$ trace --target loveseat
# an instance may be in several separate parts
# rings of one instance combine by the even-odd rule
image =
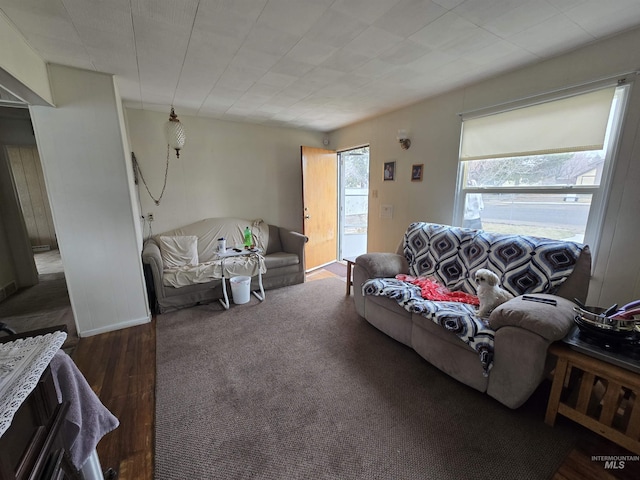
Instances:
[[[286,228],[266,224],[263,220],[246,220],[234,218],[208,218],[182,227],[155,235],[146,241],[143,248],[142,259],[151,278],[151,285],[155,298],[155,311],[162,313],[223,298],[222,281],[220,277],[220,262],[216,256],[219,238],[225,238],[226,246],[230,248],[243,245],[245,228],[250,227],[254,245],[261,250],[262,254],[254,257],[260,260],[257,264],[247,266],[239,265],[237,274],[254,274],[251,283],[251,290],[258,290],[258,270],[262,270],[262,282],[265,290],[301,283],[305,281],[305,262],[304,247],[308,237]],[[179,249],[184,245],[178,244],[178,251],[184,259],[181,266],[180,259],[176,260],[167,246],[172,241],[181,241],[186,239],[195,240],[186,248]],[[227,279],[230,267],[228,262],[226,266]]]
[[[354,298],[357,312],[375,327],[396,340],[412,348],[426,360],[455,379],[491,396],[511,409],[521,406],[536,389],[552,367],[552,361],[547,354],[548,345],[565,337],[573,325],[573,298],[585,302],[590,277],[591,257],[588,246],[572,242],[525,236],[499,234],[464,228],[421,222],[409,225],[396,253],[369,253],[357,257],[353,272]],[[488,268],[500,277],[502,286],[516,297],[494,309],[488,318],[482,319],[477,316],[477,307],[463,303],[424,300],[420,287],[406,279],[427,277],[449,292],[476,293],[474,274],[479,268]]]

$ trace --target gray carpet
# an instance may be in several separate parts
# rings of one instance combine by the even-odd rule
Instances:
[[[418,355],[375,329],[355,313],[352,297],[344,297],[344,282],[330,278],[267,292],[266,302],[260,303],[252,297],[251,303],[224,310],[216,303],[157,316],[156,480],[181,479],[457,479],[549,479],[570,449],[580,431],[567,424],[552,428],[544,425],[545,392],[539,392],[519,410],[510,410],[489,397],[455,381],[421,359]]]

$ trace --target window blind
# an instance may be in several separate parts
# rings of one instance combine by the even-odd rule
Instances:
[[[460,159],[463,161],[568,152],[599,150],[603,148],[615,87],[611,87],[583,94],[481,117],[467,119],[463,119],[463,127]]]

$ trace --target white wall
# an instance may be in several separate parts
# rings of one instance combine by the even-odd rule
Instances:
[[[331,144],[340,150],[363,144],[370,144],[370,178],[368,251],[394,251],[409,223],[419,220],[426,220],[443,223],[450,223],[453,210],[455,181],[457,169],[457,152],[460,122],[457,113],[463,107],[459,95],[447,94],[419,104],[330,133]],[[390,161],[396,161],[396,181],[383,181],[383,164]],[[408,130],[412,143],[410,149],[402,150],[396,139],[398,129]],[[410,182],[412,164],[424,164],[423,182]],[[393,209],[393,218],[380,218],[380,207],[390,205]]]
[[[79,334],[86,336],[147,322],[150,318],[147,304],[139,246],[140,240],[136,234],[137,214],[131,204],[130,189],[130,167],[120,104],[112,76],[50,64],[49,73],[52,90],[57,108],[36,106],[30,108],[50,200],[72,306]]]
[[[460,112],[486,107],[635,70],[640,66],[640,30],[636,29],[565,55],[438,96],[415,105],[330,133],[331,143],[341,150],[356,145],[371,144],[371,174],[369,206],[369,234],[368,251],[394,251],[409,223],[415,221],[452,223],[460,133]],[[637,133],[640,122],[640,83],[633,88],[616,167],[600,247],[595,254],[597,261],[593,266],[593,274],[588,301],[593,304],[607,306],[613,303],[623,304],[640,296],[640,256],[637,252],[637,240],[640,236],[640,162],[632,160],[640,157],[640,138]],[[396,182],[382,182],[382,163],[397,160]],[[408,151],[401,150],[395,138],[398,129],[408,129],[413,145]],[[410,182],[410,168],[413,163],[425,163],[423,182]],[[394,205],[393,219],[379,219],[380,205]]]
[[[0,53],[0,84],[19,97],[31,103],[40,104],[52,104],[52,99],[45,62],[41,59],[25,41],[23,36],[18,32],[4,14],[0,11]]]
[[[154,219],[152,226],[154,234],[210,217],[235,217],[247,219],[262,218],[267,223],[302,231],[300,145],[322,147],[322,133],[286,128],[277,128],[180,115],[180,110],[176,111],[186,131],[187,140],[178,160],[171,151],[167,186],[160,205],[155,205],[140,180],[138,187],[142,215],[153,213]],[[131,109],[126,109],[127,125],[132,148],[152,194],[157,198],[162,190],[166,161],[166,144],[164,136],[164,124],[168,119],[168,114]]]
[[[141,217],[141,212],[135,182],[135,176],[133,166],[133,161],[131,156],[130,139],[128,133],[128,125],[125,111],[121,101],[117,101],[117,109],[119,121],[119,128],[124,135],[122,147],[126,165],[126,175],[133,217],[135,219],[134,224],[135,233],[138,243],[138,247],[141,252],[143,248],[144,238],[143,226],[140,221]],[[116,98],[120,99],[117,81],[114,84],[116,94]]]

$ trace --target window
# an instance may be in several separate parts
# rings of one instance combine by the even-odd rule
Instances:
[[[619,133],[630,86],[622,81],[615,85],[582,92],[484,116],[463,115],[455,224],[500,233],[513,233],[576,241],[589,244],[594,250],[604,210],[604,205]]]

